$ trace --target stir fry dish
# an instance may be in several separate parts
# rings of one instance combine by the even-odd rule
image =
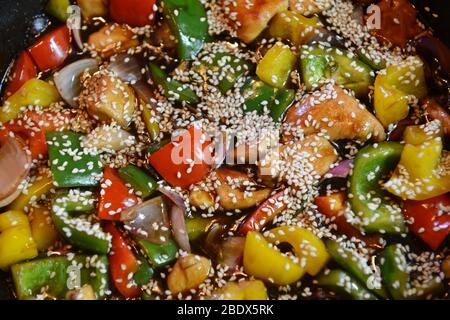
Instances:
[[[449,299],[450,289],[450,195],[449,108],[450,50],[422,23],[415,7],[407,0],[352,1],[337,0],[49,0],[46,7],[47,27],[11,64],[0,110],[0,295],[18,299],[92,300],[97,299],[216,299],[245,300],[290,299]]]

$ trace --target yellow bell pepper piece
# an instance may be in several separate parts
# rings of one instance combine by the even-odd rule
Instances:
[[[296,61],[296,57],[294,53],[290,50],[289,46],[285,45],[281,42],[277,42],[271,49],[269,49],[263,58],[258,64],[256,71],[256,73],[261,80],[270,85],[277,88],[282,88],[285,86],[291,72],[294,69]]]
[[[222,300],[267,300],[267,291],[265,286],[263,282],[259,280],[244,280],[246,281],[233,282],[229,282],[222,288],[217,291],[212,295]]]
[[[404,199],[417,200],[425,200],[431,198],[450,192],[450,152],[443,151],[443,147],[442,138],[439,136],[440,128],[436,128],[436,122],[432,122],[424,126],[413,126],[406,128],[404,138],[406,144],[404,148],[398,165],[389,181],[385,183],[385,188],[390,192]]]
[[[427,93],[423,63],[416,55],[408,58],[397,65],[393,65],[386,68],[384,72],[379,73],[375,80],[374,99],[374,106],[377,117],[385,127],[397,122],[407,117],[409,112],[409,103],[412,98],[422,99]]]
[[[304,275],[305,271],[300,265],[295,263],[292,259],[282,253],[274,247],[269,244],[259,232],[253,231],[247,234],[244,249],[243,263],[244,265],[244,271],[248,274],[260,279],[269,281],[275,284],[282,285],[287,285],[296,282]]]
[[[9,211],[4,213],[0,214],[0,269],[7,270],[11,265],[24,260],[33,258],[38,255],[36,244],[31,236],[31,232],[27,217],[22,211]]]
[[[285,12],[278,13],[272,20],[269,27],[269,35],[274,38],[289,40],[296,46],[300,46],[306,42],[319,31],[323,28],[323,25],[318,17],[307,18],[300,14],[290,11],[283,11]]]
[[[150,108],[144,105],[143,106],[142,113],[142,117],[150,137],[152,141],[154,141],[158,138],[160,131],[159,125],[156,120],[156,119],[152,114],[152,112]]]
[[[30,79],[14,94],[7,99],[4,105],[0,110],[0,123],[4,123],[17,117],[20,113],[22,107],[33,106],[47,107],[51,104],[60,100],[60,96],[55,86],[42,80],[36,79]]]
[[[307,273],[313,276],[317,275],[323,268],[326,265],[330,258],[325,245],[323,241],[310,231],[306,229],[296,226],[283,226],[270,230],[270,231],[266,238],[271,244],[288,243],[293,247],[294,254],[299,258],[301,268],[304,268]]]
[[[50,248],[57,242],[59,238],[59,234],[54,225],[51,216],[50,212],[47,208],[43,207],[37,207],[31,209],[30,217],[31,233],[39,251],[46,252]]]
[[[33,201],[38,200],[44,195],[50,192],[50,190],[54,187],[52,178],[47,176],[41,176],[36,179],[27,189],[27,193],[21,193],[17,199],[9,205],[9,210],[23,210],[27,213],[27,206]]]
[[[429,141],[442,136],[443,134],[442,129],[439,123],[434,121],[425,125],[421,125],[411,126],[406,127],[403,134],[403,138],[406,144],[419,145],[427,141]]]

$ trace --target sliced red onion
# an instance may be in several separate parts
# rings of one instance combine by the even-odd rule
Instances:
[[[75,41],[76,44],[80,50],[83,50],[84,48],[83,41],[82,41],[80,28],[73,28],[71,29],[72,31],[73,37]]]
[[[244,251],[245,237],[231,237],[225,240],[224,240],[221,246],[218,259],[219,263],[233,269],[233,268],[238,267],[242,264],[243,253]]]
[[[0,208],[8,205],[16,199],[21,192],[20,185],[27,176],[31,167],[31,156],[26,151],[24,144],[17,139],[7,136],[0,140]]]
[[[98,67],[96,59],[82,59],[68,65],[55,74],[54,79],[55,84],[61,96],[70,106],[75,107],[77,104],[75,98],[79,95],[81,90],[80,77],[86,70],[90,72],[95,71]]]
[[[141,60],[137,57],[132,55],[126,54],[119,54],[114,57],[111,62],[108,66],[108,70],[114,72],[123,82],[128,82],[132,85],[143,79],[143,75],[142,71],[143,65]]]
[[[173,191],[163,187],[159,187],[158,190],[160,192],[163,194],[177,206],[182,209],[183,213],[187,212],[186,211],[186,206],[182,197],[177,193]]]
[[[181,249],[185,251],[190,252],[191,250],[187,231],[186,230],[185,220],[186,206],[183,199],[179,194],[161,186],[158,190],[168,198],[172,201],[173,204],[170,213],[170,219],[174,236],[177,242]]]
[[[188,234],[187,234],[185,222],[185,213],[179,206],[173,205],[171,209],[170,219],[171,221],[173,233],[176,241],[182,250],[189,252],[191,251]]]
[[[160,244],[164,244],[170,239],[171,235],[167,206],[162,197],[155,197],[139,205],[130,208],[122,212],[121,217],[121,221],[123,221],[126,229],[139,238],[143,238],[153,243]]]
[[[344,160],[341,162],[335,167],[331,169],[326,173],[325,177],[328,178],[338,177],[341,178],[345,178],[349,175],[352,168],[353,160]]]

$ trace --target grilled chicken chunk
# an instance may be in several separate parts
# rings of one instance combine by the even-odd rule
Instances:
[[[283,140],[287,141],[300,132],[305,135],[316,134],[322,134],[332,141],[344,139],[366,141],[370,139],[377,141],[381,141],[385,140],[386,136],[384,129],[380,122],[355,98],[338,86],[327,85],[320,90],[306,96],[295,105],[288,110],[286,116],[284,123],[286,131],[283,136]]]

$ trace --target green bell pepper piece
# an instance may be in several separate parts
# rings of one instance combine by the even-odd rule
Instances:
[[[73,218],[70,214],[77,213],[86,213],[95,209],[92,194],[83,195],[74,200],[74,194],[70,194],[70,190],[65,192],[61,192],[53,199],[52,210],[52,219],[56,228],[66,239],[70,243],[83,250],[104,255],[108,253],[111,243],[111,236],[101,230],[100,225],[91,223],[86,216],[82,215]]]
[[[207,230],[209,225],[211,224],[213,220],[212,219],[197,217],[193,217],[195,218],[187,219],[186,222],[186,231],[188,235],[190,241],[193,241],[199,238],[206,233]]]
[[[164,94],[168,99],[176,101],[185,102],[189,104],[195,104],[199,102],[199,99],[195,92],[190,88],[188,86],[177,81],[168,76],[166,72],[157,65],[151,62],[149,65],[151,74],[153,79],[157,85],[159,85],[163,88]]]
[[[269,109],[275,97],[276,89],[272,87],[257,79],[253,78],[244,85],[241,90],[242,94],[245,99],[244,103],[246,112],[250,112],[257,111],[257,113],[262,114],[265,106]]]
[[[82,135],[74,132],[46,132],[46,138],[48,146],[49,160],[55,186],[60,187],[78,187],[97,186],[102,176],[102,164],[100,160],[100,156],[85,150],[81,147],[81,141]]]
[[[68,14],[67,10],[70,5],[70,1],[68,0],[49,0],[46,7],[46,12],[60,20],[60,21],[64,22],[68,19]]]
[[[209,78],[208,73],[209,72],[219,75],[217,79],[209,83],[215,86],[224,94],[225,94],[234,87],[238,79],[248,73],[251,67],[250,63],[245,60],[245,59],[237,57],[231,53],[225,52],[218,52],[216,53],[212,53],[201,59],[199,64],[194,64],[191,70],[202,76],[206,82]]]
[[[275,122],[280,122],[286,110],[291,106],[295,99],[295,91],[292,89],[279,89],[275,97],[275,99],[271,107],[271,113],[270,111],[271,116]]]
[[[56,256],[33,260],[28,262],[13,265],[11,269],[14,284],[18,299],[23,300],[35,299],[37,295],[41,294],[41,288],[47,287],[46,294],[51,297],[58,299],[64,299],[67,292],[72,289],[67,286],[71,282],[69,276],[71,267],[79,268],[81,264],[80,275],[80,286],[87,284],[91,285],[94,290],[97,299],[103,299],[109,290],[108,260],[106,256],[96,256],[76,255],[72,258],[65,256]]]
[[[406,231],[404,217],[399,206],[389,195],[386,191],[382,190],[379,183],[381,179],[395,168],[400,159],[403,147],[400,143],[392,142],[383,142],[376,145],[369,145],[359,151],[355,159],[353,171],[350,177],[350,191],[352,195],[350,199],[350,203],[354,212],[362,219],[362,229],[368,232],[385,232],[389,234],[400,234]]]
[[[199,53],[208,37],[208,22],[205,8],[200,0],[163,0],[163,14],[169,25],[170,30],[177,40],[178,54],[180,60],[192,60]]]
[[[147,240],[134,237],[135,241],[139,244],[145,255],[149,260],[153,267],[156,268],[162,267],[176,260],[176,254],[178,250],[178,247],[174,240],[170,240],[165,244],[155,244],[148,241]]]
[[[335,262],[342,268],[350,274],[357,280],[362,284],[363,284],[367,287],[369,283],[374,276],[373,270],[367,265],[367,260],[360,256],[352,250],[344,247],[338,242],[333,240],[328,240],[326,243],[327,250]],[[382,287],[378,288],[367,288],[380,297],[387,298],[387,294],[386,290]],[[380,276],[380,281],[379,285],[382,285]]]
[[[139,167],[132,165],[127,166],[119,169],[119,175],[125,182],[130,184],[134,190],[138,192],[138,194],[144,198],[148,197],[156,190],[158,186],[156,180]]]
[[[357,300],[377,300],[376,296],[369,291],[349,274],[343,270],[338,269],[325,272],[318,276],[317,281],[318,285],[329,289],[337,293],[350,298]]]
[[[396,300],[405,299],[407,296],[407,292],[409,288],[409,279],[410,275],[408,269],[408,264],[404,247],[398,244],[394,244],[385,248],[381,254],[381,265],[380,265],[383,281],[392,297]]]
[[[369,55],[364,48],[361,48],[357,50],[357,54],[361,61],[363,62],[375,70],[381,70],[385,68],[386,66],[386,60],[383,58],[378,59],[380,60],[375,60],[369,56]]]
[[[398,244],[392,244],[384,249],[381,255],[381,266],[382,278],[390,293],[393,299],[398,300],[413,300],[424,299],[430,296],[436,296],[442,293],[445,288],[444,284],[439,278],[435,277],[426,283],[418,284],[412,284],[410,278],[410,272],[408,268],[407,253],[406,248]]]
[[[138,256],[139,266],[138,271],[134,273],[133,278],[135,282],[138,286],[140,286],[148,284],[150,280],[151,280],[154,274],[154,270],[153,270],[148,262],[144,257],[140,256],[139,258]]]
[[[319,86],[324,79],[333,79],[337,84],[354,91],[357,97],[366,96],[369,92],[369,86],[373,83],[374,79],[373,73],[370,67],[364,63],[348,51],[331,47],[325,47],[321,45],[314,45],[310,46],[302,46],[302,51],[300,57],[302,80],[305,82],[307,90],[312,90],[314,86]]]

